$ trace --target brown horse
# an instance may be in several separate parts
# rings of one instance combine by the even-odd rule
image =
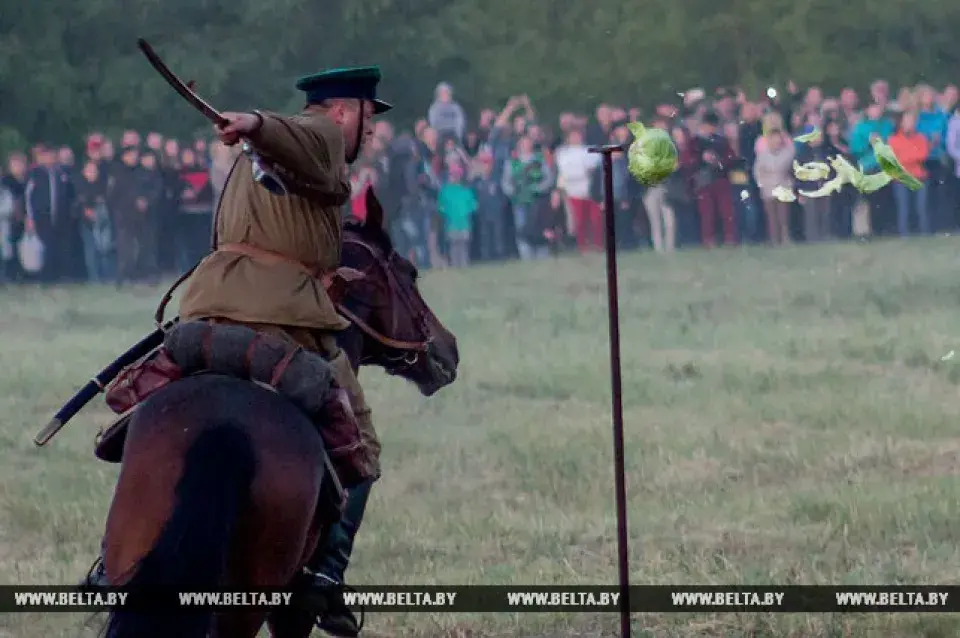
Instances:
[[[320,499],[326,484],[322,441],[309,418],[285,399],[248,381],[210,374],[184,378],[157,391],[140,406],[129,424],[120,474],[106,523],[104,558],[107,580],[114,585],[247,589],[289,586],[311,555],[325,528],[334,523],[335,503],[325,507]],[[377,206],[363,223],[346,226],[342,265],[362,271],[365,276],[347,284],[340,310],[353,324],[338,339],[356,369],[360,364],[377,365],[414,383],[427,397],[454,381],[459,360],[456,340],[424,302],[416,286],[416,268],[395,252],[383,227],[382,212]],[[106,638],[202,638],[253,638],[267,618],[267,609],[147,615],[121,609],[112,611],[106,629]],[[275,636],[308,636],[314,616],[290,610],[275,613],[269,622]]]

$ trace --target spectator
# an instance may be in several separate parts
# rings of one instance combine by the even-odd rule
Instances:
[[[671,187],[675,189],[677,180],[681,180],[681,188],[683,177],[679,172],[675,172],[663,183],[648,187],[643,195],[643,202],[650,226],[650,236],[654,249],[658,253],[669,253],[674,251],[676,247],[676,213],[670,195]],[[659,118],[653,125],[664,130],[669,130],[668,122]]]
[[[180,144],[176,139],[168,138],[164,142],[160,160],[161,173],[164,185],[164,193],[157,232],[159,245],[164,249],[159,252],[158,266],[161,272],[175,272],[179,274],[177,255],[177,231],[176,226],[182,188],[180,178]]]
[[[857,201],[856,193],[852,189],[844,188],[838,193],[832,194],[831,201],[832,230],[835,236],[849,238],[852,234],[852,216],[854,207]],[[824,129],[825,145],[831,149],[834,154],[842,156],[849,161],[853,161],[847,138],[842,132],[840,123],[836,120],[827,121]]]
[[[855,164],[858,164],[865,173],[872,174],[880,171],[871,144],[871,139],[877,137],[886,142],[895,130],[892,122],[884,113],[884,102],[873,102],[865,110],[864,117],[855,124],[850,135],[850,151]],[[868,204],[868,226],[882,233],[889,231],[890,199],[884,188],[874,193],[862,197]],[[876,84],[872,91],[882,99],[884,93],[884,84]]]
[[[479,153],[475,161],[475,177],[472,185],[478,201],[477,220],[475,227],[479,235],[480,257],[484,262],[505,258],[504,241],[504,229],[505,199],[501,190],[500,182],[493,174],[493,155],[488,149]]]
[[[429,108],[427,118],[429,126],[434,129],[442,140],[451,137],[461,144],[464,139],[466,131],[466,116],[460,104],[453,100],[453,90],[450,84],[441,81],[436,87],[434,101]]]
[[[57,152],[57,163],[59,167],[68,177],[72,178],[72,173],[75,168],[75,156],[73,150],[68,146],[61,146]]]
[[[155,152],[149,149],[140,156],[140,175],[139,194],[146,205],[137,204],[138,212],[142,207],[143,213],[139,223],[138,252],[137,259],[139,278],[155,286],[158,281],[159,273],[158,259],[159,241],[158,232],[164,199],[164,177]]]
[[[774,128],[766,132],[753,169],[753,173],[759,188],[767,222],[768,237],[772,244],[777,245],[790,243],[789,221],[791,204],[777,200],[772,193],[777,187],[793,188],[792,164],[795,153],[793,145],[782,129]]]
[[[447,137],[445,141],[442,164],[443,168],[443,174],[446,175],[454,165],[458,166],[462,175],[467,175],[471,166],[471,160],[465,149],[453,138]]]
[[[953,112],[960,102],[960,89],[955,85],[950,84],[946,87],[938,100],[938,104],[943,111],[947,113]]]
[[[954,168],[953,173],[953,214],[951,220],[955,228],[960,222],[960,106],[956,106],[953,114],[949,121],[947,139],[947,152],[952,159]]]
[[[724,134],[733,152],[734,157],[729,167],[728,177],[731,189],[730,196],[733,203],[739,233],[744,241],[755,241],[758,233],[759,215],[753,194],[751,171],[752,163],[748,163],[747,159],[738,150],[746,145],[740,141],[739,136],[742,126],[736,122],[730,121],[724,124]]]
[[[137,146],[130,145],[123,148],[119,163],[111,170],[110,181],[107,192],[107,204],[112,216],[115,232],[116,260],[116,283],[118,287],[139,281],[138,262],[142,229],[147,210],[147,200],[141,194],[141,177],[140,154]]]
[[[468,186],[463,183],[465,175],[459,164],[453,164],[450,169],[448,182],[441,186],[438,196],[438,209],[444,220],[444,224],[449,250],[450,266],[457,268],[463,268],[469,266],[469,251],[472,220],[478,208],[478,202],[474,191]]]
[[[544,229],[543,236],[546,241],[547,249],[550,253],[556,255],[567,245],[570,238],[567,221],[568,215],[564,194],[558,189],[554,189],[551,193],[547,205],[542,207],[544,218],[541,225]]]
[[[806,198],[801,196],[800,201],[803,211],[804,221],[803,225],[805,242],[816,242],[828,240],[832,237],[831,218],[831,205],[832,196]],[[813,162],[827,164],[828,158],[837,154],[838,150],[831,145],[829,140],[821,136],[805,144],[799,144],[795,147],[797,152],[797,160],[801,165]],[[803,133],[808,133],[816,129],[823,130],[823,124],[818,114],[809,115],[807,126],[803,129]],[[822,179],[810,182],[804,182],[804,191],[815,191],[822,187],[827,180]]]
[[[728,169],[735,157],[729,144],[724,137],[717,132],[718,118],[715,113],[710,112],[705,114],[699,127],[699,136],[693,140],[693,144],[697,165],[694,175],[694,189],[701,221],[701,240],[704,246],[709,248],[716,245],[715,224],[718,215],[722,221],[724,244],[734,245],[737,239],[736,224],[730,192],[730,184],[728,178]]]
[[[184,272],[202,259],[208,253],[212,228],[213,204],[213,190],[210,177],[210,171],[207,165],[199,161],[194,148],[187,148],[181,150],[180,165],[180,206],[177,216],[177,226],[178,234],[176,244],[178,248],[179,270]]]
[[[486,108],[481,111],[477,128],[478,140],[481,145],[488,145],[490,139],[490,135],[493,129],[497,116],[496,112],[488,108]]]
[[[501,183],[502,190],[509,200],[512,207],[517,249],[522,260],[534,259],[535,255],[527,238],[529,230],[527,226],[528,221],[532,221],[533,209],[544,195],[548,193],[553,182],[553,177],[549,167],[544,161],[542,154],[536,151],[532,139],[526,135],[519,139],[514,157],[505,165]]]
[[[590,198],[590,188],[592,175],[598,169],[601,159],[599,154],[589,152],[581,130],[573,129],[567,135],[566,144],[558,148],[555,157],[558,188],[565,194],[567,203],[571,210],[573,219],[573,232],[576,238],[578,250],[583,253],[592,249],[603,250],[603,213],[599,204]]]
[[[42,266],[37,274],[43,282],[52,283],[69,274],[68,269],[72,255],[69,251],[70,243],[70,232],[73,228],[70,206],[71,195],[69,182],[67,176],[57,168],[55,151],[46,147],[39,147],[37,151],[38,163],[28,172],[25,193],[26,223],[39,240],[39,245],[43,246],[42,253]]]
[[[135,130],[129,129],[123,132],[120,143],[121,148],[125,149],[133,147],[139,148],[141,141],[140,133]]]
[[[601,104],[596,108],[595,115],[595,121],[589,125],[586,134],[587,143],[592,146],[605,144],[609,141],[614,119],[614,114],[612,108],[606,104]]]
[[[96,283],[104,283],[114,278],[113,258],[113,235],[112,224],[106,202],[106,184],[101,178],[99,164],[91,158],[84,163],[80,177],[76,182],[75,215],[79,218],[84,260],[89,281]]]
[[[194,140],[193,146],[195,161],[197,165],[209,169],[211,161],[207,141],[201,137]]]
[[[440,150],[438,135],[434,128],[427,126],[422,133],[420,153],[422,158],[422,164],[419,180],[421,197],[423,201],[422,214],[422,221],[425,225],[429,264],[434,267],[440,267],[442,263],[446,239],[443,235],[442,228],[442,218],[435,214],[437,209],[437,196],[444,177],[443,160]]]
[[[919,190],[913,191],[899,181],[893,183],[897,212],[897,228],[901,237],[909,236],[909,222],[912,197],[920,233],[925,235],[930,233],[929,213],[927,207],[927,193],[926,182],[928,175],[925,165],[930,153],[930,141],[916,130],[917,116],[914,111],[908,111],[901,116],[898,128],[889,141],[890,146],[906,171],[925,184]]]
[[[158,156],[162,153],[163,147],[163,138],[161,134],[157,132],[149,132],[146,137],[145,143],[148,151],[152,152]]]
[[[890,94],[889,85],[885,80],[875,80],[870,87],[870,92],[872,104],[877,104],[880,108],[882,113],[886,112],[888,107]]]
[[[897,100],[888,106],[888,110],[899,114],[917,110],[917,99],[914,91],[909,87],[901,87],[897,95]]]
[[[854,90],[848,87],[843,89],[840,96],[840,123],[844,131],[848,131],[860,117],[860,113],[858,109],[859,98]]]
[[[12,190],[5,181],[0,181],[0,285],[7,280],[7,264],[14,259],[14,242],[12,236],[12,228],[16,212],[16,200]]]
[[[700,234],[696,204],[693,191],[694,177],[699,165],[695,147],[686,127],[675,125],[671,131],[671,136],[678,150],[678,166],[675,174],[678,178],[679,183],[670,194],[677,221],[678,244],[682,245],[698,243]]]
[[[616,238],[619,249],[635,249],[638,245],[638,226],[634,206],[635,200],[642,201],[643,187],[632,178],[629,172],[627,153],[617,149],[612,155],[612,179]],[[602,250],[604,245],[603,234],[606,225],[602,223],[603,212],[600,202],[604,201],[603,184],[603,173],[598,166],[593,172],[591,183],[598,186],[594,201],[600,213],[600,221],[597,225],[600,236],[598,250]],[[632,135],[626,126],[627,120],[623,119],[615,123],[612,131],[610,143],[619,145],[623,148],[629,145]]]
[[[9,281],[20,281],[24,276],[16,251],[17,243],[23,233],[25,218],[25,203],[24,199],[27,173],[27,158],[23,153],[15,152],[8,157],[6,171],[0,179],[0,188],[11,196],[11,202],[12,208],[5,218],[7,224],[2,225],[5,230],[0,231],[0,239],[3,243],[0,247],[0,278]]]
[[[110,163],[114,161],[115,157],[115,149],[113,143],[108,139],[104,139],[100,148],[100,161],[106,163]]]
[[[949,157],[946,152],[947,130],[949,115],[936,102],[936,93],[930,85],[922,84],[915,89],[918,108],[916,130],[929,141],[930,151],[925,166],[928,177],[928,205],[931,231],[945,230],[951,227],[952,212],[949,205],[950,188],[947,161]]]

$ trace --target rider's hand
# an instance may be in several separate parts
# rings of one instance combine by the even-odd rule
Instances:
[[[221,142],[228,146],[234,145],[243,137],[257,130],[261,124],[261,119],[258,115],[251,113],[238,113],[227,112],[221,114],[229,123],[224,126],[215,125],[215,130]]]

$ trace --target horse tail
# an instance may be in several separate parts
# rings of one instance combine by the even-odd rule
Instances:
[[[242,508],[246,505],[256,469],[255,455],[250,438],[246,433],[230,425],[216,425],[200,433],[187,451],[173,511],[153,548],[139,564],[133,577],[126,586],[133,590],[142,587],[187,587],[198,590],[218,588],[221,584],[234,527]],[[111,613],[105,632],[106,638],[203,638],[209,633],[213,610],[201,610],[171,614],[126,612],[121,608]]]

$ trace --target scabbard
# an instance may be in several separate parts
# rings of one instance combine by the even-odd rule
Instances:
[[[163,343],[165,332],[178,320],[174,319],[163,327],[157,329],[139,341],[84,385],[54,416],[51,420],[36,436],[34,440],[35,445],[42,446],[49,442],[68,422],[96,396],[101,392],[127,367],[143,357]]]

